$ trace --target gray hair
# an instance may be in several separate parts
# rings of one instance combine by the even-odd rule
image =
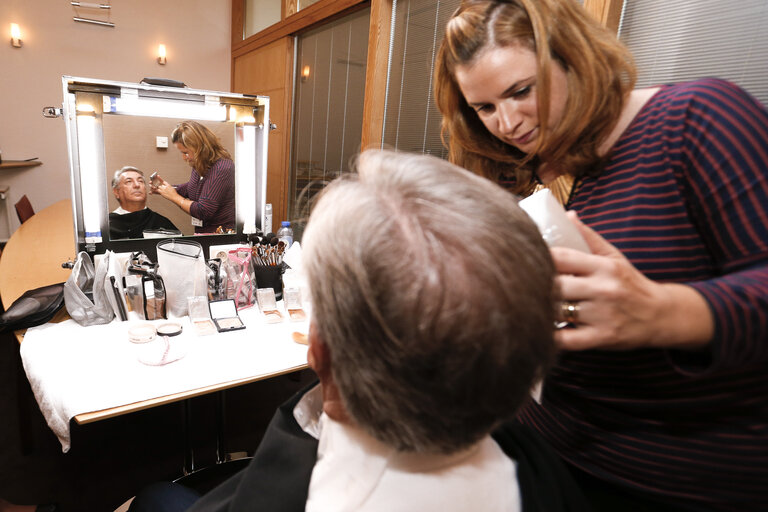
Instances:
[[[332,374],[348,413],[370,435],[401,451],[452,453],[475,443],[505,419],[511,418],[525,401],[533,384],[543,376],[554,360],[555,272],[549,251],[533,221],[517,206],[517,198],[493,183],[436,157],[383,151],[366,151],[357,158],[357,174],[336,180],[324,190],[313,211],[303,238],[304,260],[313,302],[312,321],[330,353]]]
[[[112,181],[112,188],[115,189],[120,185],[121,178],[124,173],[130,171],[137,172],[144,178],[144,173],[136,167],[130,166],[125,166],[115,172]]]

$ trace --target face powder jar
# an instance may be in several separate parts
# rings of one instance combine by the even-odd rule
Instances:
[[[156,330],[151,324],[141,324],[130,328],[128,331],[128,338],[131,343],[141,344],[142,343],[147,343],[155,339],[156,335]]]

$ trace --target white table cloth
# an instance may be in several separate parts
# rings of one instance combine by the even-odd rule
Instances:
[[[131,321],[84,327],[71,320],[56,324],[47,324],[27,330],[20,349],[24,368],[39,406],[49,426],[57,436],[65,453],[70,450],[70,420],[79,414],[98,411],[235,380],[270,375],[306,364],[307,347],[291,340],[293,331],[307,333],[308,321],[292,322],[287,319],[280,323],[266,324],[255,306],[239,311],[247,329],[204,336],[196,336],[188,318],[172,319],[184,326],[182,335],[171,338],[174,348],[186,351],[186,357],[164,366],[149,366],[139,361],[143,351],[150,350],[149,344],[133,344],[127,338],[128,327],[144,322]],[[149,323],[157,325],[168,321],[160,320]]]

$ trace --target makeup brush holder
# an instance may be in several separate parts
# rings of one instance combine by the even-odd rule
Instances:
[[[274,266],[254,265],[254,275],[256,282],[257,288],[271,288],[274,290],[276,300],[282,300],[283,292],[283,287],[282,276],[285,270],[283,265]]]

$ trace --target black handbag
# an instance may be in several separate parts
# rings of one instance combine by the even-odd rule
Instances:
[[[64,305],[64,283],[58,283],[26,291],[22,296],[15,300],[7,310],[0,315],[0,331],[24,329],[43,324],[51,320],[54,316]]]

